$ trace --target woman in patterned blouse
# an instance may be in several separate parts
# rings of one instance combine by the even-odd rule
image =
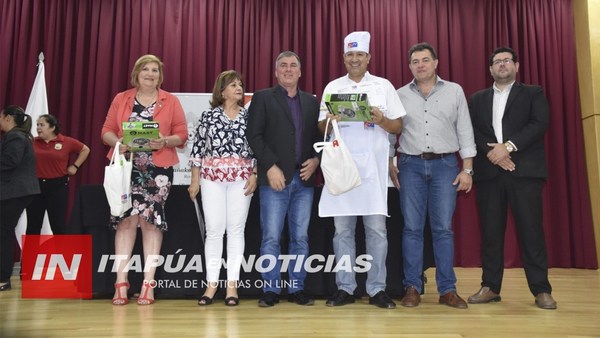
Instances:
[[[252,196],[257,186],[257,176],[253,154],[246,139],[247,111],[243,106],[244,94],[242,76],[233,69],[220,73],[213,88],[211,104],[212,109],[204,111],[200,119],[190,158],[192,173],[191,183],[188,189],[191,199],[195,200],[201,186],[205,197],[201,199],[206,225],[205,255],[207,276],[206,291],[197,304],[210,306],[219,286],[219,278],[223,245],[223,234],[227,231],[227,276],[225,305],[234,306],[239,304],[237,287],[244,250],[244,229]]]

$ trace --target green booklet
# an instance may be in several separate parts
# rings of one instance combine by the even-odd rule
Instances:
[[[122,122],[123,132],[123,141],[122,143],[129,146],[130,151],[134,152],[139,151],[152,151],[149,144],[151,139],[159,139],[159,123],[155,121],[149,121],[145,122]]]
[[[370,108],[367,95],[366,93],[348,93],[346,94],[326,94],[325,99],[325,103],[330,113],[334,115],[342,115],[342,121],[371,121]]]

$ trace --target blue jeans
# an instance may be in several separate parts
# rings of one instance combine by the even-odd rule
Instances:
[[[413,285],[420,293],[422,289],[423,255],[423,234],[426,218],[428,214],[431,227],[436,271],[437,290],[440,295],[456,290],[456,277],[453,269],[454,245],[452,226],[452,219],[455,209],[457,193],[456,186],[452,185],[459,171],[456,155],[445,156],[440,159],[424,160],[416,156],[401,154],[398,160],[400,188],[400,206],[404,219],[403,244],[403,253],[404,275],[403,286],[407,288]]]
[[[385,220],[386,216],[382,215],[367,215],[362,216],[365,227],[366,247],[366,254],[372,255],[371,266],[368,272],[366,283],[366,291],[370,296],[374,296],[380,291],[385,291],[387,271],[386,268],[386,261],[388,244],[387,239],[387,232]],[[334,216],[335,232],[333,240],[334,251],[337,263],[346,256],[349,258],[349,266],[354,267],[356,258],[355,237],[355,232],[357,216]],[[354,270],[350,271],[341,269],[336,272],[336,283],[338,289],[353,294],[357,286]]]
[[[259,189],[260,203],[260,218],[262,234],[262,239],[260,252],[263,257],[267,255],[277,258],[275,267],[262,272],[263,283],[263,291],[280,293],[283,285],[281,281],[281,261],[278,257],[281,253],[280,241],[287,213],[288,223],[289,240],[288,255],[297,255],[297,259],[291,259],[287,268],[289,281],[286,285],[289,293],[293,293],[304,289],[304,280],[307,273],[304,267],[304,262],[309,253],[308,236],[308,228],[311,216],[314,188],[304,186],[297,170],[291,183],[287,185],[283,191],[279,192],[274,190],[269,185],[261,185]],[[260,267],[265,268],[270,264],[266,259]]]

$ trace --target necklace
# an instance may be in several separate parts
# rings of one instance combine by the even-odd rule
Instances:
[[[157,95],[157,91],[153,91],[155,92],[148,98],[148,96],[145,96],[145,97],[138,91],[136,94],[136,99],[142,106],[147,107],[151,105],[156,101]]]
[[[229,111],[224,109],[223,110],[226,116],[231,120],[235,120],[239,114],[240,110],[239,107],[237,107],[232,110]]]

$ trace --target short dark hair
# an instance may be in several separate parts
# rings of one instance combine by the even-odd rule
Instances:
[[[285,57],[293,57],[297,60],[299,68],[301,68],[301,62],[299,57],[295,52],[291,51],[283,51],[285,52],[281,52],[276,59],[276,61],[275,68],[277,69],[279,65],[281,59]]]
[[[421,42],[414,45],[410,48],[409,53],[409,61],[412,60],[412,53],[420,51],[429,50],[434,60],[437,60],[437,54],[434,47],[429,44],[430,43],[425,42]]]
[[[57,119],[52,115],[48,114],[44,114],[44,115],[39,116],[38,120],[43,118],[49,126],[54,128],[54,134],[57,135],[61,132],[61,128],[59,123]]]
[[[214,108],[223,104],[225,100],[222,94],[223,90],[231,83],[236,80],[240,80],[243,89],[244,87],[243,78],[241,74],[234,70],[228,70],[219,74],[215,82],[213,89],[212,95],[212,99],[210,102],[211,107]],[[242,98],[238,103],[239,107],[244,105],[244,99]]]
[[[497,54],[502,53],[510,53],[512,56],[512,61],[515,63],[519,62],[518,61],[518,57],[516,53],[512,48],[506,47],[500,47],[495,49],[492,53],[489,58],[489,66],[493,66],[494,58]]]

